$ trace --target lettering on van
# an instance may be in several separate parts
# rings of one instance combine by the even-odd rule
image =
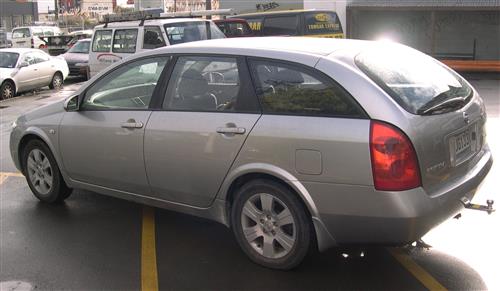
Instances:
[[[118,61],[122,59],[122,57],[112,54],[101,54],[97,56],[97,61],[101,63],[110,64]]]
[[[308,29],[311,30],[339,30],[340,28],[339,24],[335,23],[317,23],[313,24],[308,24]]]
[[[280,6],[278,3],[274,2],[271,2],[267,3],[262,3],[256,4],[256,9],[259,11],[267,11],[276,8]]]
[[[260,21],[248,21],[248,23],[250,27],[253,31],[260,31],[262,27],[262,22]]]

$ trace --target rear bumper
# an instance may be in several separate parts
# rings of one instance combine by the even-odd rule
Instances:
[[[469,174],[451,185],[446,185],[446,190],[439,193],[426,193],[422,187],[406,191],[396,192],[380,192],[369,186],[343,185],[320,183],[303,183],[311,195],[318,209],[322,222],[334,241],[330,242],[323,242],[323,245],[364,244],[400,245],[410,243],[420,238],[433,228],[449,218],[454,216],[464,208],[460,199],[466,197],[471,200],[492,166],[493,161],[491,153],[486,146],[481,158],[474,168],[470,169]]]

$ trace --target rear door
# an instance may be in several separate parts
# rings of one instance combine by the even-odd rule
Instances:
[[[17,28],[12,31],[12,43],[13,47],[18,48],[31,48],[31,37],[32,37],[30,29],[27,27],[23,28]]]
[[[35,67],[38,73],[38,80],[37,82],[39,86],[44,86],[49,85],[51,81],[54,74],[55,74],[56,70],[54,62],[50,62],[50,56],[42,52],[36,52],[36,50],[33,54],[35,59],[35,63],[34,67]]]
[[[23,54],[21,58],[21,63],[26,63],[27,66],[20,68],[19,71],[16,75],[18,86],[18,91],[23,91],[35,88],[39,85],[39,75],[38,68],[36,64],[35,57],[33,52],[28,52]]]
[[[111,53],[113,30],[111,29],[99,29],[95,31],[92,42],[92,46],[89,55],[89,59],[90,75],[93,76],[108,66],[117,61],[121,60],[121,57],[115,55]]]
[[[201,207],[208,207],[215,197],[222,182],[244,142],[260,116],[257,101],[249,82],[249,75],[243,58],[231,56],[179,56],[172,72],[161,110],[153,112],[146,129],[144,144],[146,168],[154,198]]]

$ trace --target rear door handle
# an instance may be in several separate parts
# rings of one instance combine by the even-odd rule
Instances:
[[[246,131],[246,129],[242,127],[219,127],[216,129],[217,133],[226,134],[244,134]]]
[[[143,127],[143,123],[141,122],[124,122],[126,123],[122,123],[121,126],[122,128],[137,129],[141,128]]]

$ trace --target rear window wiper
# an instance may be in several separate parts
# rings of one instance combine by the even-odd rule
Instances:
[[[420,115],[430,114],[430,113],[435,111],[439,109],[443,109],[449,106],[454,107],[460,105],[456,102],[465,102],[466,97],[452,97],[459,94],[462,88],[463,87],[457,87],[449,85],[448,84],[449,90],[442,92],[434,97],[429,101],[419,108],[416,113]]]
[[[444,110],[445,109],[458,109],[462,107],[466,104],[466,98],[464,97],[455,97],[453,98],[447,99],[430,107],[426,108],[423,107],[417,110],[417,114],[422,115],[430,115],[435,112]],[[450,111],[452,110],[448,110],[446,111]]]

